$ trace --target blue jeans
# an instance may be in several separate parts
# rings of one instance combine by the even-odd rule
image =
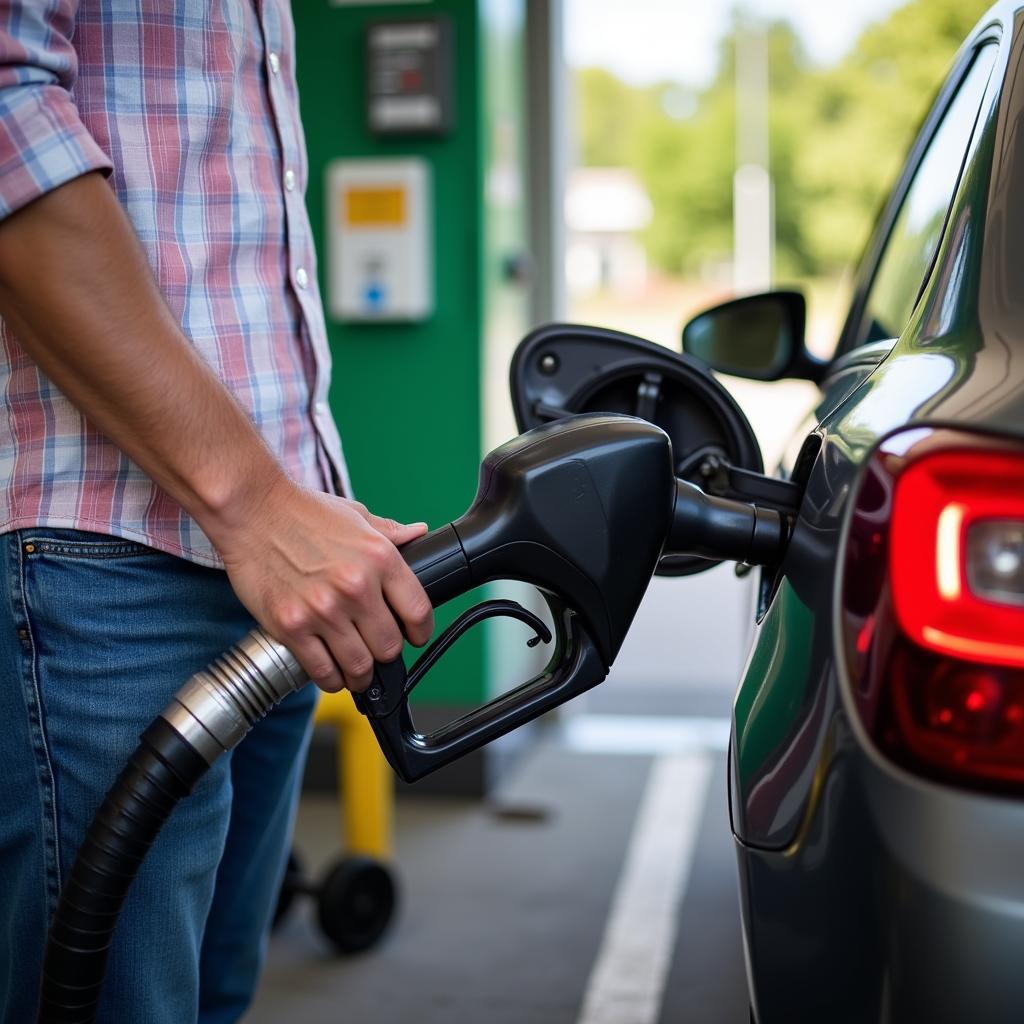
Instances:
[[[38,528],[0,535],[0,555],[6,588],[0,610],[0,1022],[25,1024],[35,1019],[45,934],[61,886],[98,804],[137,744],[138,735],[184,681],[255,625],[231,590],[226,575],[118,538],[77,531]],[[218,1024],[239,1019],[251,1000],[261,966],[267,931],[287,852],[315,692],[310,685],[280,704],[231,755],[220,758],[161,831],[126,900],[111,952],[99,1019],[107,1024]]]

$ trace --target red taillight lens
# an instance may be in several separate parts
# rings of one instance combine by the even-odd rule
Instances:
[[[968,778],[997,785],[1024,783],[1024,670],[977,664],[925,651],[901,638],[894,646],[889,665],[891,691],[888,706],[881,720],[883,746],[910,767],[930,765],[947,777]]]
[[[927,649],[972,660],[1024,667],[1024,594],[1020,537],[1024,510],[1024,456],[967,450],[929,453],[906,466],[895,481],[889,562],[895,612],[905,635]]]
[[[992,788],[1024,786],[1024,448],[949,431],[917,432],[884,444],[872,459],[857,496],[848,538],[842,591],[847,660],[857,704],[868,729],[885,753],[908,768],[959,783]]]

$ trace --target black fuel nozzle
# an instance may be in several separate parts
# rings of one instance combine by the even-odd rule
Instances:
[[[788,520],[777,510],[706,494],[696,485],[674,478],[670,440],[657,426],[627,416],[589,415],[536,428],[496,449],[482,463],[477,499],[462,517],[401,549],[435,607],[492,580],[519,580],[536,586],[547,602],[555,630],[550,661],[539,676],[435,733],[423,735],[414,728],[407,702],[412,689],[438,660],[431,651],[409,672],[401,661],[376,667],[373,686],[355,702],[368,718],[390,763],[405,781],[413,780],[527,722],[602,681],[616,657],[660,557],[668,552],[769,565],[780,560],[788,537]],[[436,643],[446,650],[468,626],[460,620]],[[509,614],[510,608],[490,607],[486,615]],[[511,616],[527,622],[525,609]]]
[[[409,671],[401,661],[377,666],[370,689],[356,698],[357,707],[366,715],[388,760],[402,778],[410,782],[550,710],[602,681],[616,656],[656,566],[670,526],[675,486],[669,438],[658,426],[627,416],[590,415],[537,428],[492,451],[482,463],[477,498],[462,517],[403,547],[402,553],[436,607],[493,580],[516,580],[536,586],[548,606],[553,626],[549,661],[539,675],[440,730],[424,735],[415,730],[407,702],[412,690],[437,660],[432,649]],[[488,602],[487,617],[510,614],[534,628],[531,646],[547,640],[525,611]],[[471,623],[459,620],[435,644],[447,649]]]
[[[666,545],[666,553],[683,553],[721,560],[728,560],[756,565],[773,565],[780,561],[788,541],[790,525],[787,517],[775,509],[762,507],[749,503],[707,494],[694,484],[684,480],[677,480],[673,517]]]

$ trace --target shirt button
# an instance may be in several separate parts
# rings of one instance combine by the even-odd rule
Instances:
[[[284,174],[284,183],[285,189],[289,192],[294,191],[296,183],[296,177],[295,172],[291,169],[287,169]]]
[[[326,402],[320,401],[315,404],[315,411],[317,415],[322,416],[326,416],[328,412],[328,407]]]
[[[272,73],[276,75],[279,73],[280,67],[280,62],[279,55],[275,52],[269,52],[268,59],[269,65]]]
[[[300,266],[295,270],[295,281],[298,288],[305,290],[309,281],[308,274],[305,268]]]

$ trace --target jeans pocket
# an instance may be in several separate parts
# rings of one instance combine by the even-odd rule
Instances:
[[[150,556],[156,558],[164,553],[138,542],[104,534],[68,529],[41,529],[37,528],[18,531],[23,553],[28,556],[41,555],[67,559],[111,559],[128,557],[132,558]]]

